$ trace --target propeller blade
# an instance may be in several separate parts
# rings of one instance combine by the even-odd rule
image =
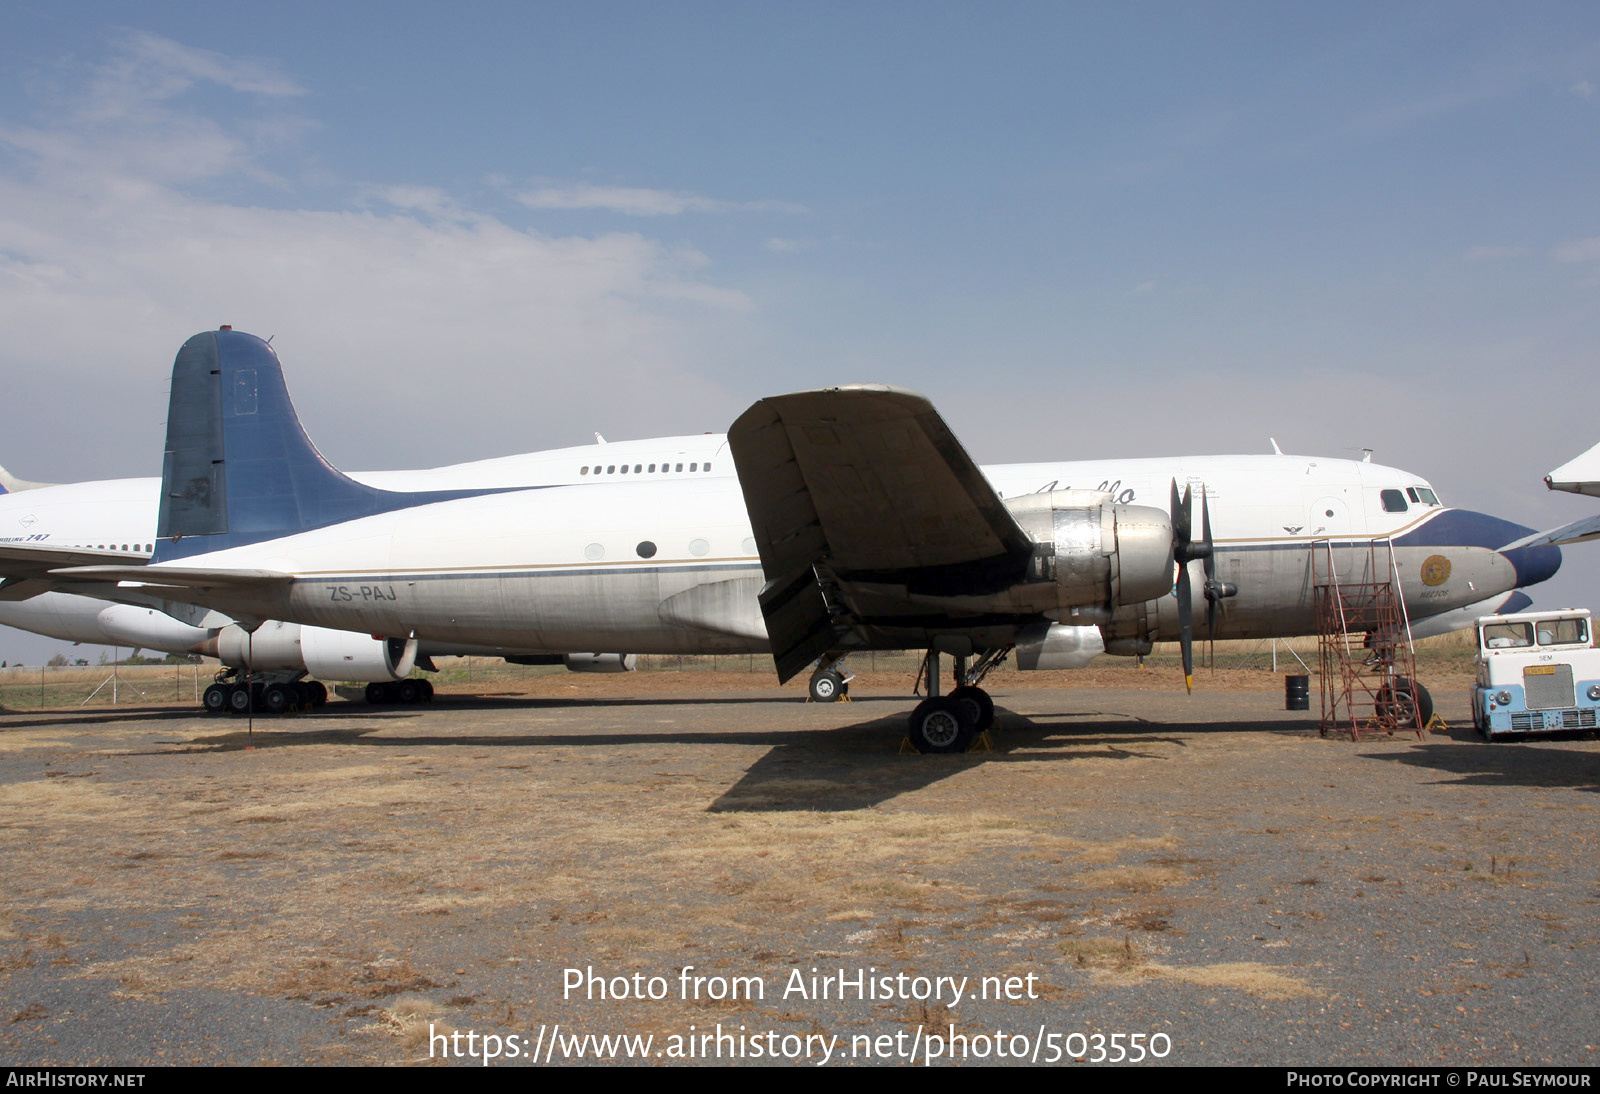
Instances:
[[[1180,563],[1176,589],[1180,630],[1180,644],[1187,692],[1192,694],[1193,682],[1193,637],[1190,578],[1187,563]]]

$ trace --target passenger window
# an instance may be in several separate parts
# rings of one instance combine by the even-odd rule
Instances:
[[[678,472],[683,472],[683,463],[677,463],[675,470]]]
[[[614,474],[616,469],[615,465],[608,465],[606,469],[606,474]]]
[[[634,465],[633,470],[636,474],[641,472],[642,465]]]
[[[710,462],[703,465],[702,472],[710,472],[711,468]]]
[[[585,466],[580,469],[580,475],[584,475],[586,476],[589,472],[589,467]]]
[[[697,468],[697,463],[692,462],[689,466],[689,472],[696,472]]]
[[[1409,509],[1404,496],[1399,490],[1394,489],[1382,490],[1380,496],[1382,507],[1385,512],[1405,512]]]
[[[652,463],[648,466],[648,473],[655,473],[656,469],[656,464]]]

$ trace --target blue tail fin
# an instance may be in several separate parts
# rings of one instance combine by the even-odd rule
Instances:
[[[257,337],[225,328],[192,336],[179,351],[173,368],[157,544],[153,561],[160,562],[281,537],[366,516],[491,491],[389,492],[357,483],[330,465],[307,436],[291,402],[275,352]]]

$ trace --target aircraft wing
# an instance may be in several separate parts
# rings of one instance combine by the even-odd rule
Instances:
[[[126,565],[130,560],[127,552],[100,549],[38,546],[30,544],[0,543],[0,601],[24,600],[49,590],[55,585],[47,576],[54,569],[65,566],[82,566],[113,562]]]
[[[77,566],[51,570],[49,576],[64,583],[94,583],[135,582],[153,590],[184,591],[197,594],[213,591],[250,591],[290,584],[293,580],[292,574],[260,569],[217,569],[160,565],[149,567],[103,566]]]
[[[977,593],[1006,587],[1024,572],[1034,549],[1030,540],[926,397],[901,389],[874,385],[824,389],[762,399],[733,424],[728,434],[767,581],[760,598],[780,677],[786,681],[823,653],[847,644],[850,630],[864,623],[845,601],[829,592],[839,585],[887,586],[932,594]]]
[[[1592,540],[1600,537],[1600,514],[1576,521],[1552,530],[1538,533],[1513,542],[1500,549],[1503,552],[1525,547],[1535,547],[1545,545],[1563,545]]]

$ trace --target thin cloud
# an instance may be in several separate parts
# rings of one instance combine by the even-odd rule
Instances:
[[[1600,235],[1574,241],[1557,246],[1552,252],[1557,259],[1566,262],[1600,262]]]
[[[220,322],[276,339],[294,389],[322,392],[301,409],[330,458],[356,466],[418,466],[574,443],[599,426],[622,436],[717,428],[739,409],[697,373],[729,319],[754,307],[746,293],[711,282],[708,254],[631,231],[561,236],[526,229],[474,208],[469,198],[442,188],[379,182],[359,189],[349,205],[297,202],[288,182],[272,207],[231,195],[238,180],[259,180],[268,151],[296,177],[296,134],[316,121],[255,131],[234,116],[300,93],[300,85],[264,64],[195,50],[154,36],[137,35],[118,42],[116,56],[77,82],[93,94],[40,103],[26,125],[0,112],[0,367],[13,381],[12,400],[33,410],[10,444],[46,451],[80,427],[83,408],[60,398],[57,376],[102,392],[108,412],[76,459],[113,458],[114,465],[51,468],[56,478],[159,472],[165,370],[182,338]],[[247,97],[199,95],[207,81],[237,89]],[[96,107],[121,87],[120,117]]]
[[[691,193],[654,189],[577,183],[563,186],[545,186],[515,194],[516,200],[529,208],[570,210],[602,209],[633,216],[673,216],[688,213],[762,212],[800,213],[805,211],[804,207],[793,203],[776,201],[730,202]]]
[[[1482,245],[1469,248],[1462,256],[1466,261],[1486,261],[1525,255],[1529,253],[1529,248],[1518,246],[1499,246]]]

